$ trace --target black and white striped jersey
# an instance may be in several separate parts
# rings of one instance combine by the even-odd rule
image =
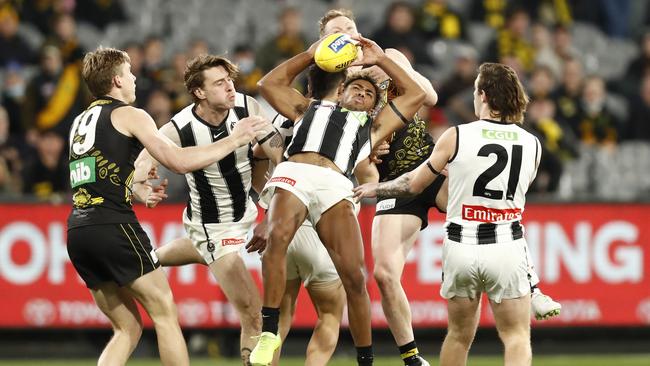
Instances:
[[[210,223],[239,222],[251,209],[256,209],[249,195],[251,188],[251,166],[252,152],[251,145],[247,144],[238,148],[227,156],[203,169],[185,174],[190,190],[190,195],[187,207],[187,214],[190,219],[206,224]],[[178,132],[182,147],[207,145],[229,136],[233,128],[239,120],[248,116],[247,102],[245,94],[237,93],[234,108],[230,110],[225,120],[218,126],[214,126],[201,119],[195,112],[195,105],[191,104],[178,113],[172,118],[172,122]]]
[[[536,175],[541,155],[541,146],[537,138],[516,124],[489,120],[480,120],[458,126],[456,139],[457,149],[447,167],[449,174],[449,195],[447,209],[447,231],[449,239],[467,244],[488,244],[515,240],[523,237],[523,228],[520,223],[526,202],[525,194]]]
[[[368,157],[371,151],[371,145],[370,136],[372,119],[368,113],[360,111],[351,111],[341,107],[332,101],[318,100],[311,103],[305,114],[294,126],[293,138],[285,153],[286,158],[301,152],[315,152],[329,159],[346,175],[350,175],[358,163]]]

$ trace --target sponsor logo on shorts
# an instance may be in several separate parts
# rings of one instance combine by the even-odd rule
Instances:
[[[288,184],[292,186],[295,186],[296,181],[293,179],[286,177],[274,177],[269,180],[269,183],[273,183],[276,182]]]
[[[70,177],[71,187],[74,188],[78,186],[83,184],[95,182],[95,157],[87,157],[82,159],[76,160],[69,163]]]
[[[237,238],[225,238],[227,239],[222,239],[222,246],[232,245],[236,245],[245,243],[245,239]]]
[[[150,255],[154,262],[155,263],[157,263],[159,260],[155,252],[155,249],[153,249],[150,251]]]
[[[516,132],[508,131],[500,131],[496,130],[482,129],[482,137],[488,139],[494,140],[498,140],[517,141],[518,139],[518,135]]]
[[[214,242],[213,244],[211,241],[208,241],[207,246],[207,250],[210,252],[214,252],[215,248]]]
[[[462,205],[462,218],[468,221],[491,222],[515,220],[521,220],[521,209],[517,208],[511,209],[497,209],[480,206]]]
[[[396,200],[397,199],[393,198],[392,199],[388,199],[377,202],[376,207],[376,211],[380,211],[387,210],[394,208],[396,204]]]

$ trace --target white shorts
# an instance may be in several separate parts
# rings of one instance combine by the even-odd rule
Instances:
[[[238,251],[245,245],[248,233],[255,221],[257,216],[257,207],[253,204],[248,204],[247,211],[239,222],[231,222],[207,224],[190,220],[187,216],[185,209],[183,212],[183,222],[185,230],[196,249],[208,265],[227,254]]]
[[[339,277],[335,267],[326,249],[320,240],[314,228],[310,225],[305,224],[300,226],[288,248],[286,258],[287,280],[301,278],[306,288],[312,283],[323,283],[337,280]]]
[[[279,164],[275,169],[272,177],[267,183],[262,193],[263,201],[270,202],[270,198],[273,194],[276,187],[284,189],[291,192],[307,207],[308,213],[307,219],[315,226],[323,213],[342,200],[347,200],[354,204],[352,188],[352,182],[342,174],[331,169],[309,164],[285,161]]]
[[[447,300],[456,296],[461,297],[478,298],[482,292],[487,293],[488,298],[498,303],[503,299],[511,299],[518,298],[530,293],[530,284],[528,278],[528,272],[529,268],[526,243],[525,239],[520,239],[510,242],[484,245],[459,243],[445,238],[443,246],[442,264],[443,268],[443,281],[440,291],[440,295]]]

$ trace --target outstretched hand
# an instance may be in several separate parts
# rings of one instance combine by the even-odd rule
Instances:
[[[357,46],[361,48],[360,56],[349,66],[361,66],[376,65],[382,58],[387,56],[383,50],[378,44],[371,40],[362,36],[360,35],[351,36],[352,39],[358,42]]]
[[[267,227],[268,227],[267,217],[265,216],[263,220],[258,224],[255,227],[253,231],[253,235],[245,246],[248,253],[257,252],[260,254],[265,250],[268,237]]]
[[[166,188],[169,182],[166,177],[161,183],[161,184],[152,188],[152,192],[147,196],[145,204],[149,208],[153,208],[160,202],[168,197],[166,193]]]
[[[355,202],[360,202],[364,198],[372,198],[376,197],[376,190],[379,183],[367,183],[353,188],[353,190]]]

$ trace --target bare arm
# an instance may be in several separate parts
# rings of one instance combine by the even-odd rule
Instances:
[[[375,165],[371,162],[369,158],[367,158],[359,163],[355,169],[354,174],[359,184],[371,183],[375,183],[379,181],[379,173]]]
[[[430,81],[425,77],[414,69],[407,58],[400,50],[389,48],[385,50],[386,55],[403,68],[413,78],[426,93],[424,104],[431,107],[436,105],[438,100],[438,96]]]
[[[248,143],[258,134],[262,132],[269,121],[257,116],[252,116],[241,120],[235,127],[232,134],[227,137],[209,145],[181,148],[156,129],[155,123],[151,117],[143,110],[131,107],[124,107],[115,110],[111,117],[116,128],[127,135],[136,137],[144,146],[152,157],[173,172],[182,174],[203,168],[221,159],[238,147]]]
[[[310,49],[299,54],[280,64],[263,77],[258,83],[260,93],[277,112],[290,119],[295,121],[302,115],[309,105],[310,100],[290,86],[294,79],[313,62],[314,51],[314,47],[310,47]]]
[[[432,153],[428,160],[412,171],[408,172],[393,180],[381,183],[367,184],[354,188],[355,196],[358,200],[365,197],[374,197],[378,195],[384,197],[395,197],[416,195],[420,193],[433,182],[436,176],[440,174],[454,153],[456,148],[456,129],[452,127],[445,131],[436,144]]]
[[[424,91],[416,81],[403,68],[390,58],[386,54],[376,43],[368,39],[358,36],[359,43],[363,48],[363,64],[374,64],[378,66],[403,90],[403,94],[393,100],[392,104],[396,110],[395,112],[391,105],[384,107],[377,117],[374,123],[371,138],[373,145],[385,140],[391,133],[404,127],[405,122],[408,123],[423,104],[426,96]]]
[[[279,132],[269,122],[268,126],[262,135],[257,138],[258,145],[263,149],[265,154],[274,164],[278,164],[281,162],[283,153],[285,148],[283,139]],[[258,102],[254,98],[247,96],[251,115],[257,115],[266,118],[262,109]]]

